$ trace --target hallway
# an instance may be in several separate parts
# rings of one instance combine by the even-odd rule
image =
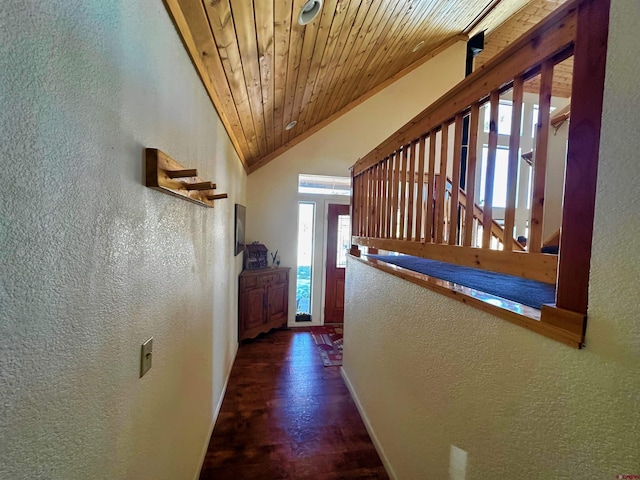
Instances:
[[[226,479],[328,479],[353,478],[388,479],[387,475],[340,374],[340,367],[324,367],[309,332],[299,330],[279,331],[240,346],[223,403],[203,465],[199,480]]]

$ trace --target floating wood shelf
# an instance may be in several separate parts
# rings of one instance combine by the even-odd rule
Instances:
[[[145,156],[146,186],[210,208],[214,207],[214,200],[227,198],[227,194],[214,194],[213,191],[218,187],[215,183],[201,179],[197,175],[197,170],[185,168],[160,150],[153,148],[145,148]]]
[[[217,194],[213,195],[207,195],[207,199],[211,200],[222,199],[228,198],[228,195],[226,194]]]

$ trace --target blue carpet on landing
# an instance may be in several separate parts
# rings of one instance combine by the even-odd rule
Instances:
[[[423,258],[404,255],[367,255],[372,258],[433,277],[448,281],[535,308],[541,309],[542,304],[555,303],[555,285],[548,284],[510,275],[502,274]]]

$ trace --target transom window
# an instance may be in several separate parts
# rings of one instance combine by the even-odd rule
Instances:
[[[351,181],[350,177],[331,176],[320,175],[300,174],[299,177],[298,192],[305,194],[332,195],[336,195],[349,196],[351,193]]]

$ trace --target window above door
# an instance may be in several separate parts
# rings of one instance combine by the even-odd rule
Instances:
[[[299,174],[298,191],[300,193],[307,194],[330,195],[338,195],[349,196],[351,193],[351,181],[350,177],[331,176],[319,175]]]

